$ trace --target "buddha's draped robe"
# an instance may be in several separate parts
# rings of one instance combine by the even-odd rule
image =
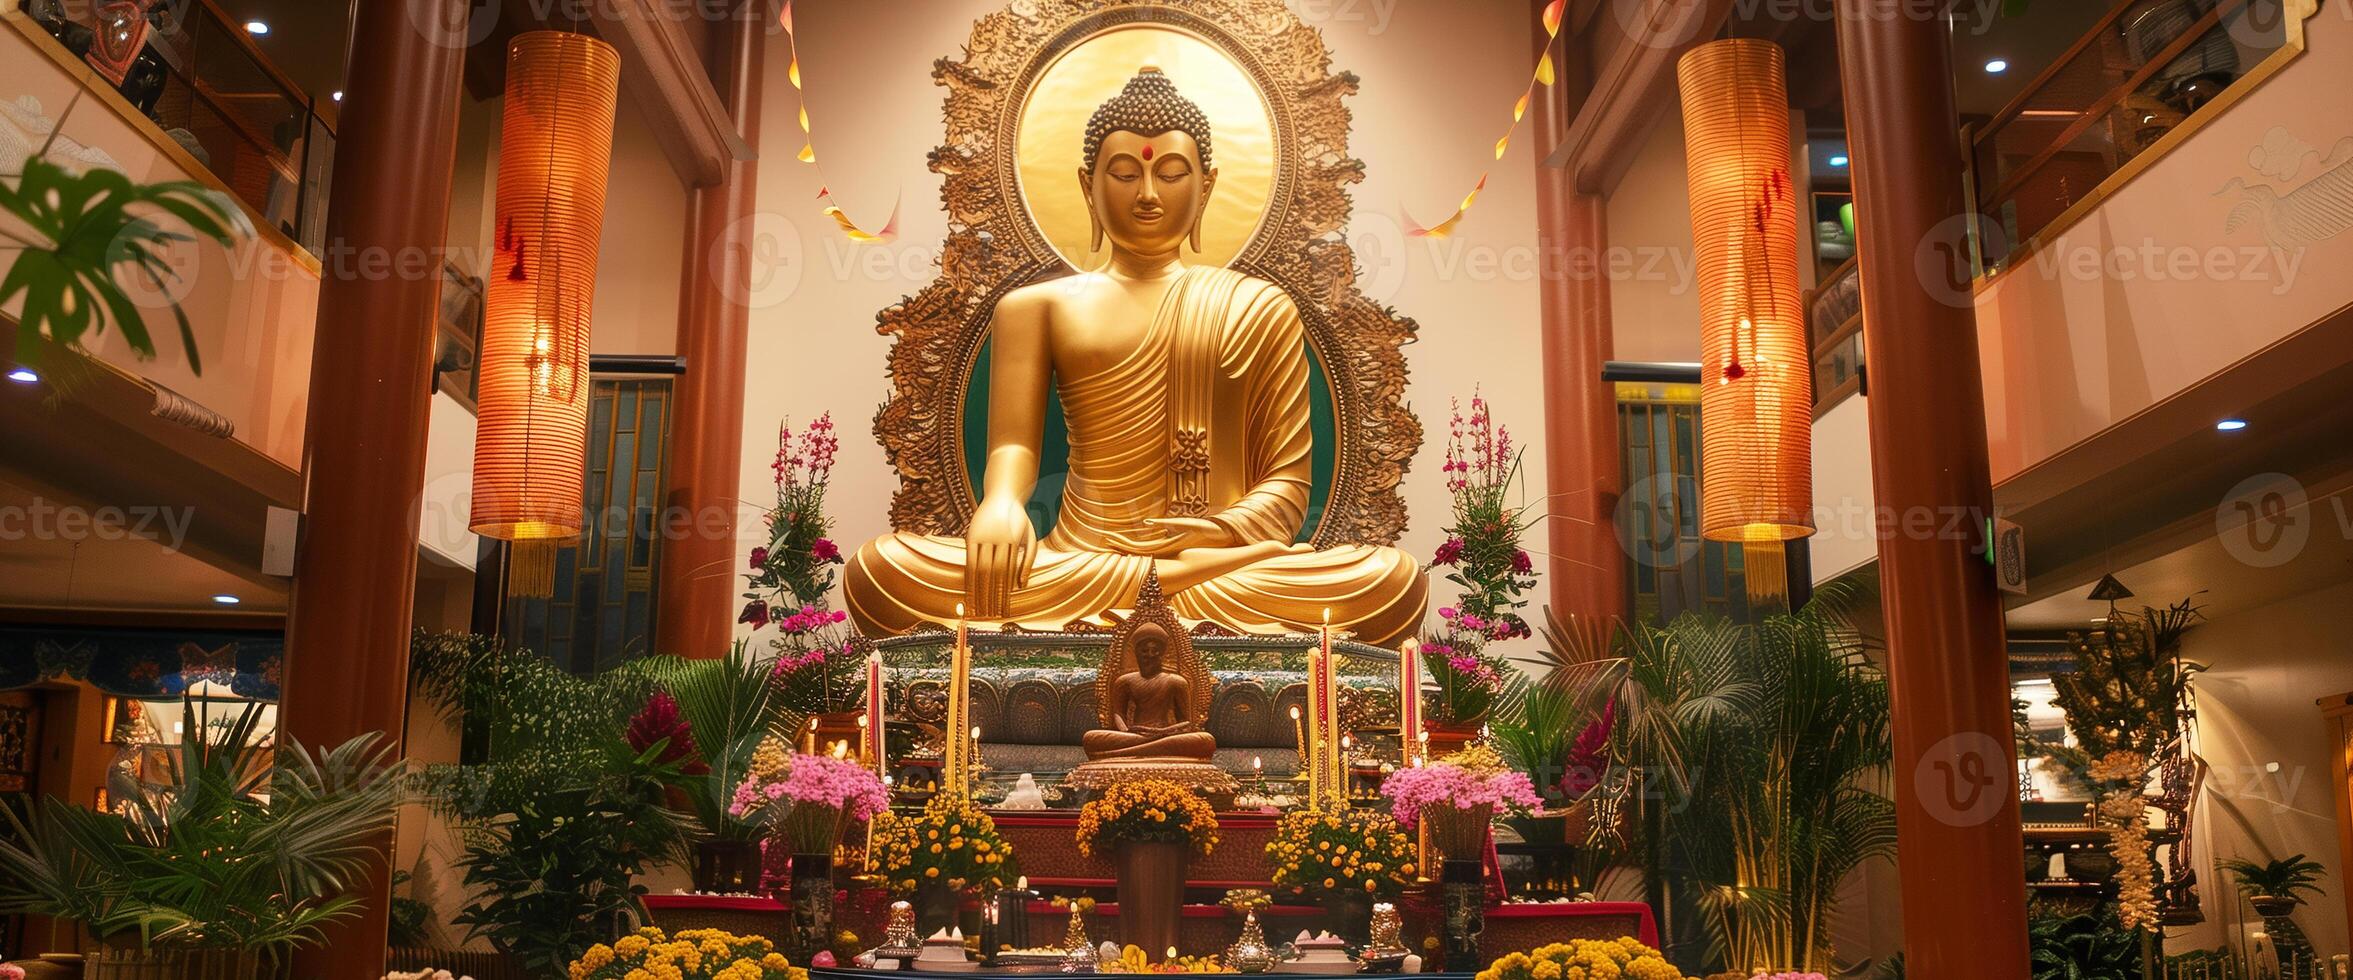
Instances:
[[[1040,543],[1027,584],[1013,591],[1009,620],[1030,629],[1055,630],[1131,605],[1154,558],[1120,553],[1107,532],[1138,529],[1149,518],[1201,517],[1231,528],[1239,541],[1293,541],[1304,523],[1312,479],[1307,356],[1298,309],[1276,285],[1221,268],[1193,267],[1170,289],[1141,344],[1118,366],[1084,377],[1055,376],[1069,434],[1068,474],[1055,527]],[[1277,556],[1227,572],[1171,595],[1169,604],[1180,616],[1250,632],[1313,630],[1329,610],[1332,624],[1375,644],[1392,645],[1417,629],[1427,600],[1425,578],[1412,558],[1393,548],[1359,545]],[[925,622],[948,622],[965,595],[965,539],[900,532],[871,541],[850,560],[843,583],[849,614],[867,635],[896,634]]]

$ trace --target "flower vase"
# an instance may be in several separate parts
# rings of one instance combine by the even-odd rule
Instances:
[[[695,844],[693,871],[694,888],[699,892],[714,894],[743,894],[757,892],[762,876],[762,850],[759,842],[742,840],[706,840]]]
[[[1325,912],[1325,929],[1355,948],[1360,948],[1369,943],[1373,901],[1372,894],[1360,890],[1340,889],[1324,893],[1319,903]]]
[[[1483,929],[1486,898],[1483,862],[1478,858],[1460,859],[1449,857],[1443,862],[1441,881],[1441,902],[1443,917],[1442,944],[1444,968],[1447,972],[1475,973],[1487,966],[1480,956],[1478,940]]]
[[[1117,889],[1119,931],[1122,943],[1144,949],[1148,956],[1155,956],[1176,945],[1188,850],[1184,842],[1137,842],[1121,844],[1117,853],[1118,876]]]
[[[832,873],[834,864],[832,854],[814,853],[795,853],[791,860],[790,908],[793,929],[782,945],[785,955],[797,963],[808,963],[817,952],[831,948],[836,896]]]
[[[946,882],[935,879],[925,879],[917,883],[914,900],[919,938],[926,938],[937,932],[957,926],[961,897],[957,890]]]

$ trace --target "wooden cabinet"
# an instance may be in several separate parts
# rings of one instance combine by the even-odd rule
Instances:
[[[2319,701],[2325,720],[2329,740],[2331,777],[2336,807],[2336,820],[2340,850],[2340,880],[2334,890],[2339,896],[2353,896],[2353,692],[2324,698]],[[2349,935],[2353,933],[2353,898],[2346,902]]]

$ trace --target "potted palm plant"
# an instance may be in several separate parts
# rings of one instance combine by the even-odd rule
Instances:
[[[2302,968],[2293,964],[2313,965],[2319,960],[2308,938],[2292,918],[2294,910],[2305,903],[2304,893],[2317,896],[2323,894],[2316,883],[2325,876],[2326,868],[2301,853],[2259,864],[2245,859],[2233,859],[2222,862],[2222,868],[2233,876],[2239,890],[2263,919],[2282,963],[2290,966],[2290,975],[2297,975]]]
[[[291,952],[324,941],[324,926],[357,916],[362,898],[351,891],[378,859],[378,844],[393,831],[395,811],[407,795],[389,746],[372,734],[320,753],[295,744],[273,751],[258,731],[262,710],[251,705],[227,727],[199,725],[193,706],[184,705],[183,730],[189,734],[162,765],[162,778],[100,812],[49,797],[23,818],[0,806],[8,833],[0,835],[0,913],[40,915],[77,922],[99,941],[85,973],[92,980],[222,980],[282,976]]]
[[[760,888],[762,823],[732,809],[735,792],[751,772],[753,756],[763,739],[788,728],[778,661],[750,654],[740,639],[729,657],[705,660],[664,657],[649,658],[634,665],[655,683],[658,697],[668,698],[677,727],[668,733],[634,725],[630,734],[631,747],[643,752],[657,737],[671,737],[667,752],[687,762],[678,794],[699,823],[693,866],[696,890],[712,893],[750,893]]]
[[[541,656],[479,636],[419,634],[412,643],[411,665],[421,692],[460,727],[467,763],[426,768],[425,781],[435,807],[459,825],[467,852],[459,864],[470,894],[454,923],[501,952],[517,978],[559,976],[592,945],[621,938],[628,923],[646,919],[640,876],[655,862],[687,863],[694,821],[669,807],[669,791],[688,779],[666,736],[641,747],[632,744],[631,732],[661,727],[640,716],[657,689],[643,671],[628,666],[590,677],[573,675]]]

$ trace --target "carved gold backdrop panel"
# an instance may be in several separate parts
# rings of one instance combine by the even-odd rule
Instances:
[[[1146,29],[1121,45],[1182,35],[1223,56],[1262,95],[1269,122],[1271,183],[1255,230],[1228,266],[1281,285],[1295,302],[1332,388],[1338,444],[1326,509],[1314,532],[1314,545],[1395,544],[1408,520],[1399,487],[1422,438],[1421,423],[1403,403],[1407,372],[1401,348],[1415,338],[1415,321],[1361,295],[1355,284],[1355,260],[1343,234],[1352,209],[1346,186],[1362,179],[1365,164],[1349,155],[1348,140],[1356,76],[1334,70],[1322,37],[1277,0],[1018,0],[977,20],[961,57],[936,60],[934,80],[945,88],[946,138],[929,155],[930,167],[945,178],[941,198],[950,223],[937,278],[921,291],[877,313],[878,332],[895,337],[888,361],[892,392],[875,417],[874,430],[901,480],[890,515],[896,531],[962,535],[976,501],[963,458],[963,399],[996,302],[1011,289],[1069,272],[1054,239],[1025,205],[1020,146],[1025,110],[1057,64],[1090,41]],[[1098,92],[1074,94],[1070,106],[1039,105],[1039,112],[1069,113],[1074,135],[1099,103],[1119,92],[1108,65]],[[1213,163],[1222,173],[1214,198],[1225,198],[1238,153],[1213,115]],[[1081,208],[1076,172],[1079,140],[1071,136],[1068,164],[1029,195],[1042,198],[1059,184]],[[1202,97],[1173,59],[1159,63],[1190,98]]]
[[[1227,53],[1194,34],[1158,25],[1123,25],[1094,35],[1070,47],[1041,72],[1027,93],[1017,128],[1018,180],[1025,209],[1054,252],[1076,268],[1094,270],[1108,261],[1108,251],[1089,252],[1091,224],[1080,178],[1085,127],[1095,106],[1116,93],[1143,65],[1159,66],[1182,94],[1199,105],[1210,124],[1211,162],[1219,176],[1202,221],[1201,251],[1184,256],[1189,263],[1227,265],[1239,256],[1260,227],[1276,183],[1277,156],[1272,112],[1255,82]]]

